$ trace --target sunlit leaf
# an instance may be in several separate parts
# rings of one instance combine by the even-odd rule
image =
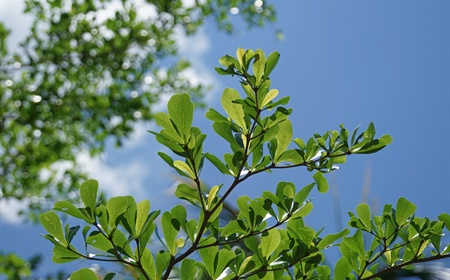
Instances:
[[[64,235],[61,221],[57,214],[53,212],[46,212],[48,213],[41,214],[40,217],[40,221],[43,226],[47,231],[47,232],[60,242],[62,244],[66,245],[68,244],[65,239]]]
[[[396,221],[398,225],[402,225],[415,213],[416,209],[416,205],[410,202],[406,199],[402,197],[398,200],[396,208]]]
[[[84,269],[81,269],[72,273],[70,277],[71,280],[98,280],[97,276],[93,270],[86,268],[82,268]]]
[[[190,96],[187,94],[174,94],[170,99],[168,103],[168,112],[171,119],[175,125],[179,134],[183,140],[184,144],[188,143],[189,138],[193,120],[193,116],[194,104],[190,100]]]

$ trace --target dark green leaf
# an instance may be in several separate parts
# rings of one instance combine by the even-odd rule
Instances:
[[[266,62],[264,74],[264,79],[267,79],[273,70],[276,66],[279,60],[280,56],[281,55],[277,52],[272,52],[268,57]]]

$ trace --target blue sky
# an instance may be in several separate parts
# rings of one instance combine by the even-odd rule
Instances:
[[[306,220],[309,225],[317,229],[327,225],[326,233],[335,232],[338,227],[332,202],[338,197],[344,225],[347,220],[347,211],[353,211],[362,200],[370,204],[377,215],[385,203],[395,204],[398,198],[403,196],[417,205],[417,216],[435,219],[442,212],[450,213],[449,143],[450,133],[450,43],[450,2],[445,0],[423,1],[409,0],[387,1],[356,1],[277,1],[278,22],[263,29],[248,31],[245,27],[239,28],[238,35],[231,37],[217,32],[212,23],[208,23],[196,38],[184,39],[181,47],[183,54],[193,58],[194,70],[188,74],[201,82],[213,84],[214,88],[208,97],[210,106],[218,108],[221,93],[226,86],[241,89],[237,79],[215,75],[214,69],[223,54],[234,54],[237,48],[262,48],[267,54],[275,50],[281,53],[281,60],[272,75],[272,86],[280,90],[280,96],[290,95],[291,99],[290,107],[294,109],[291,119],[295,136],[306,140],[314,133],[337,129],[342,122],[350,130],[361,124],[363,129],[373,120],[379,136],[389,133],[394,139],[392,144],[377,154],[350,156],[341,169],[327,176],[331,186],[329,194],[313,193],[315,209]],[[172,183],[171,172],[156,154],[161,148],[151,135],[141,131],[154,128],[151,124],[139,126],[139,133],[120,150],[109,148],[104,160],[91,160],[84,158],[91,168],[91,176],[100,181],[104,190],[112,190],[112,195],[135,194],[141,199],[149,198],[153,209],[161,208],[167,210],[170,203],[178,203],[170,194]],[[38,226],[12,224],[1,221],[1,250],[14,250],[26,257],[40,251],[51,257],[51,244],[37,235],[44,230]],[[310,173],[302,168],[262,175],[248,180],[231,197],[236,198],[241,195],[257,197],[265,190],[273,190],[278,181],[293,181],[298,188],[313,181]],[[227,152],[224,140],[212,134],[211,123],[204,118],[205,111],[196,111],[195,125],[208,134],[206,149],[218,155]],[[212,168],[206,168],[203,179],[211,186],[225,182]],[[280,41],[276,40],[275,32],[280,27],[286,39]],[[63,267],[47,262],[42,270]],[[132,186],[124,190],[123,185]]]

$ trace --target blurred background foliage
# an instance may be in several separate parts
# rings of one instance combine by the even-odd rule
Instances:
[[[48,1],[26,0],[25,13],[33,16],[32,28],[19,47],[10,50],[8,43],[9,29],[0,21],[0,93],[0,200],[16,199],[25,202],[24,213],[34,221],[42,209],[61,199],[76,200],[77,196],[75,190],[86,177],[85,172],[77,163],[76,158],[79,153],[86,151],[92,156],[100,154],[104,149],[106,139],[113,139],[118,147],[132,133],[137,123],[152,120],[156,105],[166,97],[174,93],[188,92],[200,106],[208,87],[191,81],[182,73],[190,67],[189,61],[180,55],[177,42],[180,32],[184,35],[192,35],[207,21],[216,23],[218,29],[229,34],[233,34],[233,25],[229,16],[234,9],[239,9],[239,17],[250,28],[262,26],[275,19],[275,10],[266,2],[257,8],[252,1],[233,1],[211,0],[203,1],[159,0],[155,1],[57,0]]]

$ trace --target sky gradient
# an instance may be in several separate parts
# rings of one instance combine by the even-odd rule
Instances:
[[[306,219],[307,223],[316,229],[326,226],[324,233],[334,232],[346,224],[348,211],[354,211],[359,202],[367,202],[378,215],[385,203],[395,204],[401,195],[417,205],[417,216],[435,219],[443,212],[450,213],[450,148],[450,56],[449,52],[450,16],[450,2],[445,0],[424,1],[412,0],[383,1],[276,1],[278,22],[263,29],[249,31],[244,27],[238,27],[237,34],[231,37],[218,32],[210,21],[193,39],[180,36],[182,54],[191,58],[195,68],[187,75],[200,82],[213,85],[213,89],[207,99],[210,106],[219,109],[221,93],[225,87],[232,87],[241,91],[238,79],[216,75],[214,69],[220,57],[226,54],[234,55],[237,48],[261,48],[267,54],[275,50],[282,54],[279,63],[272,75],[272,86],[280,91],[279,97],[288,95],[292,98],[289,107],[295,109],[290,117],[295,136],[306,140],[314,134],[337,129],[342,122],[351,131],[359,124],[364,130],[372,120],[377,130],[377,135],[390,134],[394,140],[392,144],[376,154],[350,156],[340,170],[327,175],[330,183],[330,192],[325,195],[313,192],[314,211]],[[152,202],[152,209],[168,210],[170,203],[179,203],[172,195],[173,174],[156,153],[163,149],[146,130],[156,128],[151,124],[139,126],[137,134],[118,151],[111,146],[103,160],[83,158],[93,178],[98,179],[103,190],[108,190],[111,195],[134,194],[140,200],[146,198]],[[52,245],[37,234],[45,232],[40,226],[20,225],[1,220],[1,250],[15,251],[26,258],[41,250],[48,258],[42,271],[67,267],[50,263]],[[293,181],[299,188],[314,181],[307,169],[295,169],[256,176],[243,184],[231,197],[235,199],[242,194],[257,198],[264,190],[274,190],[278,181]],[[194,124],[207,134],[205,150],[220,156],[229,150],[225,141],[212,133],[211,122],[204,118],[205,111],[197,111]],[[217,172],[206,166],[202,179],[211,186],[226,182]],[[284,40],[277,40],[275,34],[278,29],[282,29]],[[89,266],[90,262],[76,263],[80,267]],[[336,212],[337,200],[340,211]]]

